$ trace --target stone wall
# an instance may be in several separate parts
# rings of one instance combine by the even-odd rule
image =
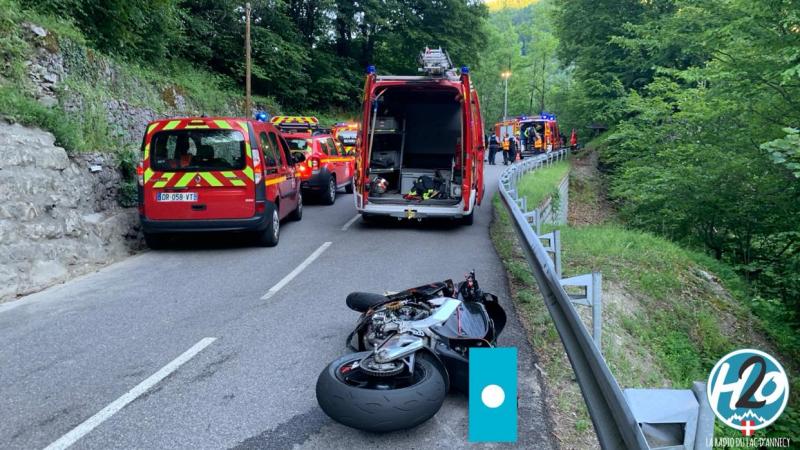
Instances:
[[[138,229],[138,217],[135,208],[124,209],[118,206],[116,193],[121,179],[112,156],[99,154],[83,154],[71,160],[64,149],[56,146],[52,134],[40,130],[0,121],[0,302],[34,292],[77,275],[83,274],[120,259],[142,247]]]

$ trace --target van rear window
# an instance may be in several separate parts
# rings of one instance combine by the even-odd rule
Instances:
[[[158,132],[151,140],[151,166],[153,170],[162,171],[185,171],[196,170],[200,171],[239,170],[244,169],[246,164],[244,135],[240,132],[232,130],[204,130],[175,130]]]
[[[294,152],[311,153],[311,148],[312,140],[310,139],[291,138],[286,140],[289,146],[290,152]]]

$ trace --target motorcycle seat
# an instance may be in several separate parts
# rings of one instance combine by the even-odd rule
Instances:
[[[489,324],[487,320],[487,313],[481,304],[473,302],[467,302],[460,304],[458,313],[451,315],[449,319],[441,325],[432,327],[433,331],[442,336],[452,339],[485,339],[489,332]],[[460,333],[459,330],[459,317],[460,319]]]
[[[378,304],[388,301],[386,296],[378,294],[365,292],[351,292],[346,298],[346,304],[351,309],[358,312],[365,312],[370,308]]]

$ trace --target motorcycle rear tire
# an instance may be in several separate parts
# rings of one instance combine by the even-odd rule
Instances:
[[[337,377],[335,372],[344,365],[364,358],[372,352],[361,352],[344,356],[334,361],[323,370],[318,379],[316,387],[316,396],[322,410],[333,419],[347,426],[365,431],[381,433],[412,428],[430,419],[442,406],[446,393],[445,374],[438,363],[423,353],[418,353],[415,359],[415,367],[424,371],[424,377],[412,386],[398,389],[368,389],[348,385]]]

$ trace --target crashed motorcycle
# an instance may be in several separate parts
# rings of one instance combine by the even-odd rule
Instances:
[[[346,300],[347,306],[361,315],[354,330],[347,338],[347,346],[355,351],[332,362],[320,374],[316,387],[317,400],[324,412],[333,419],[347,426],[370,432],[386,432],[410,428],[420,424],[431,418],[440,408],[448,391],[452,388],[466,393],[468,388],[469,349],[473,347],[492,347],[506,324],[506,314],[495,295],[482,292],[473,272],[457,285],[451,280],[429,284],[386,295],[357,292],[351,293]]]

